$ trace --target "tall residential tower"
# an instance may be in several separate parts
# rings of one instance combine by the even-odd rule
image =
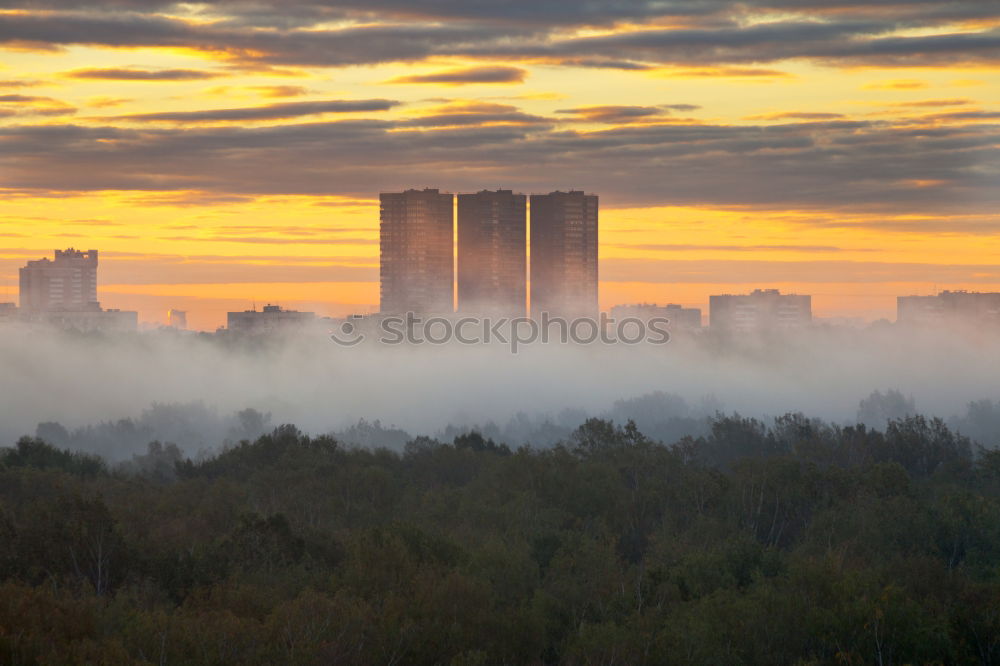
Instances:
[[[531,313],[536,318],[544,311],[553,316],[574,317],[596,317],[598,313],[598,197],[580,191],[558,192],[545,195],[531,195],[530,266]]]
[[[54,261],[47,258],[29,261],[26,266],[20,269],[20,306],[23,311],[32,312],[99,310],[97,291],[98,250],[91,250],[84,252],[71,248],[66,250],[55,250]]]
[[[411,190],[400,193],[380,193],[380,277],[381,281],[380,310],[383,314],[399,314],[410,312],[421,314],[446,314],[454,311],[454,206],[453,195],[440,193],[438,189]]]
[[[458,310],[470,314],[495,314],[514,317],[523,317],[526,309],[526,196],[508,190],[483,191],[473,194],[458,194]]]

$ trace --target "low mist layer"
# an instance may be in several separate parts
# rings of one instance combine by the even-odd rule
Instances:
[[[589,416],[634,420],[650,435],[669,442],[685,434],[701,434],[717,411],[763,417],[799,412],[839,423],[867,421],[876,426],[907,413],[941,416],[974,438],[988,440],[999,410],[992,401],[1000,397],[995,371],[1000,365],[1000,342],[965,334],[904,331],[889,325],[860,330],[821,327],[805,333],[765,339],[679,338],[666,345],[533,345],[513,355],[505,346],[339,346],[320,335],[278,339],[240,339],[169,332],[113,337],[87,336],[10,327],[0,330],[0,444],[9,445],[22,435],[36,433],[53,442],[120,460],[142,451],[151,440],[175,441],[189,455],[256,436],[282,423],[294,423],[310,434],[334,433],[349,443],[398,447],[416,435],[445,436],[474,428],[510,445],[555,443]]]

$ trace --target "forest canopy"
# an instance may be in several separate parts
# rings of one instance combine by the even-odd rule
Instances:
[[[991,664],[1000,658],[1000,452],[984,449],[938,420],[907,414],[883,427],[839,426],[791,414],[766,422],[736,415],[713,418],[706,434],[665,443],[646,437],[635,424],[590,418],[555,447],[511,447],[475,431],[459,433],[449,442],[417,436],[400,451],[343,444],[331,436],[310,437],[288,424],[193,461],[176,444],[152,442],[144,453],[118,465],[29,437],[0,452],[0,657],[4,663],[408,664],[919,663]]]

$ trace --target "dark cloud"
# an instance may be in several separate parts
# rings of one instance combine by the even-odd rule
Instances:
[[[50,97],[15,94],[0,95],[0,117],[31,116],[48,116],[69,115],[76,113],[76,108],[59,100]]]
[[[373,99],[369,100],[342,100],[282,103],[255,107],[135,114],[117,117],[123,120],[143,122],[164,122],[187,123],[230,121],[287,119],[295,117],[328,113],[368,112],[388,110],[401,103],[393,100]]]
[[[334,66],[420,60],[435,56],[477,56],[501,59],[531,58],[569,65],[642,69],[660,65],[704,66],[706,75],[716,66],[732,67],[728,75],[762,69],[757,65],[792,59],[809,59],[831,64],[909,66],[996,63],[1000,58],[1000,31],[993,28],[949,32],[949,22],[1000,17],[998,3],[981,0],[862,2],[771,2],[764,0],[590,0],[586,2],[507,0],[472,2],[465,0],[343,0],[324,2],[255,3],[217,2],[208,4],[222,19],[215,22],[191,22],[154,10],[167,5],[136,0],[105,3],[25,2],[7,3],[51,12],[7,14],[0,28],[0,42],[59,47],[76,44],[128,47],[151,46],[192,48],[226,54],[233,64],[265,66],[309,65]],[[623,30],[572,38],[567,26],[621,26]],[[780,10],[773,21],[749,21],[757,11]],[[923,28],[920,32],[899,36],[901,28]],[[640,28],[630,27],[636,22],[649,22]],[[340,19],[345,27],[329,28]]]
[[[28,80],[0,80],[0,88],[12,88],[33,87],[42,85],[42,81]]]
[[[210,79],[219,77],[221,74],[209,71],[188,69],[168,69],[152,70],[132,68],[85,68],[63,73],[64,77],[78,79],[137,81],[181,81]]]
[[[427,128],[461,126],[479,126],[500,124],[513,125],[547,125],[552,124],[552,120],[540,116],[514,111],[508,112],[486,113],[478,113],[458,112],[435,114],[413,118],[400,122],[401,126]]]
[[[364,0],[293,0],[249,3],[226,0],[206,0],[202,5],[223,16],[225,24],[287,29],[341,19],[452,22],[491,22],[501,25],[558,26],[606,26],[620,23],[672,19],[671,23],[698,22],[709,24],[731,23],[746,12],[762,11],[799,12],[821,17],[836,17],[846,15],[881,15],[904,24],[924,24],[948,21],[993,18],[997,13],[996,5],[984,0],[840,0],[833,2],[826,0],[589,0],[578,2],[562,0]],[[12,8],[76,11],[154,13],[169,9],[176,11],[179,2],[168,0],[8,0],[4,6]]]
[[[470,52],[487,55],[574,56],[582,53],[591,56],[623,57],[646,63],[683,64],[770,63],[788,59],[810,59],[833,63],[851,64],[860,62],[893,66],[940,65],[962,63],[992,63],[1000,60],[1000,31],[900,37],[889,34],[899,26],[898,21],[866,19],[825,21],[789,20],[719,28],[643,30],[553,41],[537,46],[512,44],[496,47],[488,43]]]
[[[277,27],[301,26],[342,18],[374,20],[401,19],[433,21],[489,21],[503,24],[552,25],[605,25],[625,20],[641,20],[672,16],[704,16],[726,7],[727,2],[719,0],[587,0],[583,2],[567,2],[563,0],[429,0],[290,0],[285,2],[239,3],[226,0],[210,1],[204,4],[230,18],[229,24]],[[13,8],[44,9],[60,11],[75,10],[157,12],[178,4],[169,0],[94,0],[79,2],[68,0],[9,0],[4,5]]]
[[[406,60],[420,60],[432,55],[453,53],[457,46],[498,39],[498,30],[492,25],[465,26],[408,24],[404,25],[377,25],[328,30],[250,30],[234,27],[192,24],[179,19],[137,14],[130,15],[65,13],[61,14],[17,14],[6,16],[0,27],[0,43],[29,42],[65,45],[79,44],[116,47],[186,47],[226,54],[234,63],[260,65],[303,65],[336,66],[379,63]],[[529,33],[523,31],[517,33],[526,37]]]
[[[789,112],[783,112],[753,116],[748,119],[757,120],[785,120],[789,119],[800,120],[822,120],[843,118],[844,114],[828,112],[806,112],[793,111]]]
[[[588,122],[611,123],[618,124],[649,121],[661,118],[669,112],[665,108],[654,106],[610,106],[590,106],[559,110],[557,113],[570,114],[582,121]]]
[[[502,124],[511,125],[551,125],[554,121],[548,118],[522,112],[516,106],[484,102],[459,101],[432,109],[433,113],[399,121],[400,126],[427,128],[461,126],[478,126]]]
[[[18,94],[9,94],[5,95],[0,95],[0,103],[26,103],[49,102],[53,102],[52,98],[44,97],[20,95]]]
[[[423,75],[411,75],[394,78],[388,83],[423,84],[451,84],[455,85],[470,84],[520,83],[526,78],[527,71],[518,67],[496,66],[485,66],[468,68],[447,70]]]
[[[893,103],[888,105],[895,107],[935,107],[960,106],[972,104],[974,100],[968,99],[934,99],[930,100],[925,100]]]
[[[585,58],[562,58],[559,62],[560,65],[579,67],[601,69],[616,69],[630,71],[642,71],[654,68],[648,64],[625,60]]]
[[[951,121],[958,120],[993,120],[1000,119],[1000,111],[969,111],[967,112],[956,112],[936,115],[931,118],[938,120],[947,120]]]
[[[673,76],[687,78],[757,78],[761,79],[780,78],[787,78],[792,76],[786,72],[774,69],[743,67],[722,67],[714,66],[682,70],[670,73]]]
[[[264,127],[201,127],[166,129],[42,125],[0,128],[0,166],[7,189],[45,193],[109,189],[207,192],[219,196],[252,196],[268,194],[338,195],[369,199],[377,191],[428,185],[454,190],[478,190],[487,182],[526,191],[572,187],[599,192],[607,205],[736,205],[756,207],[947,215],[993,214],[1000,205],[1000,152],[995,125],[917,127],[883,122],[839,121],[796,122],[769,125],[641,124],[590,132],[573,131],[546,124],[490,124],[491,114],[520,113],[483,107],[449,112],[474,116],[466,127],[451,117],[448,128],[413,127],[412,120],[347,120]]]

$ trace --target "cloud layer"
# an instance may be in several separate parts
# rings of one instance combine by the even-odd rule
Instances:
[[[876,64],[906,67],[963,63],[996,63],[1000,58],[1000,34],[997,4],[980,0],[958,0],[946,3],[927,0],[840,1],[836,3],[782,0],[596,0],[585,2],[544,1],[386,0],[303,1],[284,3],[240,3],[221,1],[191,5],[139,0],[74,3],[59,0],[38,2],[23,0],[6,6],[50,11],[6,14],[0,28],[0,42],[51,48],[85,44],[118,47],[182,47],[225,54],[242,63],[334,66],[420,60],[432,56],[476,56],[500,59],[541,58],[628,67],[674,64],[690,65],[771,63],[792,58],[847,65]],[[579,33],[581,28],[600,28],[599,34]]]
[[[101,190],[197,190],[221,194],[292,194],[370,196],[373,191],[396,189],[427,181],[427,173],[435,173],[434,183],[452,190],[474,190],[494,181],[523,190],[572,185],[600,192],[611,205],[702,204],[925,211],[936,209],[959,213],[994,212],[1000,204],[1000,150],[997,123],[928,128],[874,121],[797,121],[768,125],[661,124],[620,126],[593,132],[560,127],[557,120],[524,113],[509,105],[442,106],[429,115],[408,119],[350,119],[256,127],[187,126],[183,128],[139,129],[61,125],[0,127],[0,165],[7,188],[37,189],[42,192]],[[350,102],[274,104],[256,109],[234,109],[187,113],[144,114],[132,120],[180,122],[279,117],[335,110]],[[343,108],[390,107],[392,102],[377,100]]]

